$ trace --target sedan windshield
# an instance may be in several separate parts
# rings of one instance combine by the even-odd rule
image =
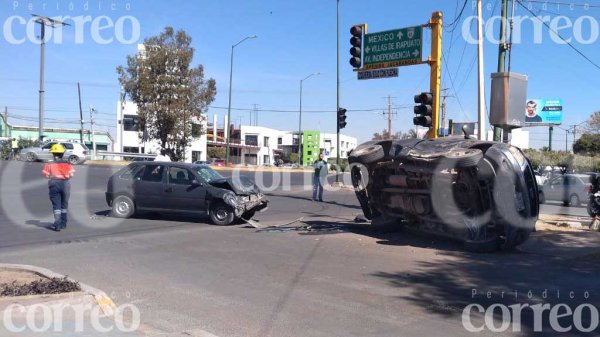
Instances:
[[[195,166],[195,169],[199,176],[207,182],[209,183],[215,180],[223,179],[224,177],[222,176],[217,172],[211,168],[207,166],[201,165],[197,166]]]

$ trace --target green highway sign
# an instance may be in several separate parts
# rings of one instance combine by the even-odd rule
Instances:
[[[364,35],[363,50],[364,70],[396,67],[400,66],[418,64],[422,62],[422,26],[411,27],[368,34]]]

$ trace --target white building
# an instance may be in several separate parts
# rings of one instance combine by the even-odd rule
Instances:
[[[297,132],[287,131],[283,131],[265,127],[241,125],[241,143],[246,146],[241,150],[241,163],[251,165],[273,165],[285,147],[297,146]],[[324,153],[325,159],[332,158],[336,158],[337,152],[336,134],[328,133],[320,133],[320,150]],[[347,158],[348,152],[357,146],[357,140],[356,138],[340,134],[340,158]]]
[[[320,138],[320,146],[326,158],[337,158],[337,138],[335,133],[321,133]],[[340,158],[347,158],[348,152],[356,148],[357,144],[357,138],[340,134]]]
[[[140,133],[137,129],[138,125],[137,118],[137,106],[135,103],[126,101],[121,106],[121,102],[117,102],[117,135],[115,145],[115,150],[119,152],[139,153],[150,154],[158,154],[160,150],[160,145],[157,140],[151,141],[143,141]],[[207,139],[206,132],[199,137],[193,139],[190,146],[185,150],[185,162],[193,162],[199,160],[206,160],[206,155]],[[197,124],[206,131],[206,119]]]

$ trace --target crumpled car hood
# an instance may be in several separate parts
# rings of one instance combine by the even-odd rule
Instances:
[[[232,191],[238,195],[247,195],[256,194],[260,192],[258,187],[248,178],[244,176],[241,176],[237,178],[225,178],[211,181],[210,184],[215,187],[225,189]]]

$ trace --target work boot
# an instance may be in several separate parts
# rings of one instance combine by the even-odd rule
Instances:
[[[68,219],[67,210],[62,210],[61,213],[61,223],[60,227],[61,229],[65,229],[66,228]]]
[[[62,217],[60,211],[61,210],[55,210],[54,213],[54,222],[50,228],[51,229],[55,231],[60,231],[62,226]]]

